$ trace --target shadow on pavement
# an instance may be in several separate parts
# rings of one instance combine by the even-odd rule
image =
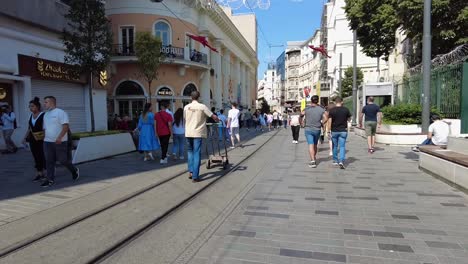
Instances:
[[[80,170],[80,177],[77,181],[73,181],[70,173],[61,166],[57,165],[56,174],[55,185],[48,188],[44,188],[40,187],[41,182],[31,182],[35,175],[33,159],[31,153],[25,150],[20,150],[16,154],[8,155],[0,155],[0,201],[25,196],[37,194],[44,196],[44,200],[50,199],[45,192],[56,191],[60,191],[60,195],[54,195],[60,199],[76,198],[93,192],[98,191],[119,183],[126,181],[140,173],[152,173],[156,179],[162,173],[160,169],[173,166],[180,166],[172,173],[186,169],[185,165],[187,160],[174,159],[170,157],[168,164],[159,164],[160,151],[156,151],[155,161],[144,162],[142,154],[135,152],[77,165]],[[259,136],[263,136],[263,133],[242,131],[241,136],[244,142]],[[205,145],[208,142],[204,141],[202,148],[202,158],[206,159]],[[172,144],[169,147],[169,154],[172,150]],[[246,146],[256,145],[254,144],[248,144]],[[77,196],[77,193],[84,193]],[[208,144],[210,149],[212,144]]]
[[[397,152],[400,154],[404,156],[406,160],[407,159],[415,161],[418,161],[419,159],[419,155],[417,153],[410,151],[408,152]]]

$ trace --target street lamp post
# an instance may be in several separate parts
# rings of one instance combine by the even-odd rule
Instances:
[[[431,82],[431,6],[432,0],[424,0],[424,4],[423,37],[423,82],[422,105],[423,105],[422,112],[422,132],[427,133],[430,122],[431,96],[430,92]]]
[[[353,110],[352,119],[352,126],[356,126],[357,124],[357,73],[357,33],[355,29],[353,32],[353,86],[352,91],[353,105],[352,112]]]

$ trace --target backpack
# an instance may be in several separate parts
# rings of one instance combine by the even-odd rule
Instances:
[[[17,127],[16,116],[13,122],[14,129],[17,129]],[[12,113],[11,111],[8,115],[11,117],[11,113]]]

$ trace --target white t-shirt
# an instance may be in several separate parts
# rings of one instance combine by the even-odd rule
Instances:
[[[448,124],[440,120],[436,121],[430,125],[428,131],[433,134],[432,139],[433,144],[438,145],[447,145],[449,133],[449,128]]]
[[[293,126],[299,126],[300,124],[300,115],[298,113],[294,113],[290,115],[290,125]]]
[[[61,109],[55,108],[54,109],[46,112],[44,116],[44,124],[43,124],[45,132],[45,136],[44,141],[47,142],[55,142],[61,131],[64,124],[69,124],[69,119],[67,113]],[[68,140],[68,136],[69,135],[65,134],[62,139],[63,142]]]
[[[239,115],[240,111],[237,109],[230,109],[228,113],[228,119],[231,119],[230,123],[230,127],[239,127]]]
[[[274,120],[278,120],[279,119],[278,112],[274,112],[273,114],[273,118]]]

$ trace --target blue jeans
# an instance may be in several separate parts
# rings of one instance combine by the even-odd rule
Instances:
[[[218,137],[220,141],[224,139],[228,139],[230,137],[227,134],[226,127],[220,127],[222,126],[218,127]]]
[[[184,143],[185,135],[183,134],[174,134],[173,137],[173,144],[174,142],[173,149],[173,153],[174,153],[179,157],[183,157],[184,155]]]
[[[321,131],[322,130],[311,130],[310,128],[306,128],[305,131],[305,135],[308,145],[317,145],[320,137]]]
[[[348,133],[349,132],[332,132],[331,135],[332,135],[333,151],[333,160],[336,162],[343,162],[345,161],[346,149],[345,144],[346,146],[346,141]],[[338,146],[340,150],[340,156],[338,160],[338,157]]]
[[[201,161],[201,152],[202,138],[187,138],[187,143],[188,165],[188,169],[191,174],[192,172],[192,179],[198,179],[199,177],[199,173]]]
[[[429,138],[425,140],[418,146],[427,145],[434,145],[432,141],[432,139],[429,139]]]

